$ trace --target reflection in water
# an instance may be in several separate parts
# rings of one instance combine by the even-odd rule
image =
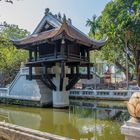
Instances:
[[[126,108],[122,102],[92,101],[85,101],[71,100],[69,110],[49,109],[34,108],[30,108],[15,106],[0,106],[0,121],[4,121],[23,126],[51,133],[76,139],[101,140],[123,140],[124,138],[120,133],[120,125],[121,127],[123,121],[129,119],[129,116],[126,110]]]

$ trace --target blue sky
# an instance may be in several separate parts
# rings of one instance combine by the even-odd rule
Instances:
[[[87,19],[93,17],[91,16],[95,14],[98,16],[100,15],[105,6],[110,0],[23,0],[17,1],[13,0],[15,1],[13,5],[4,2],[0,2],[0,22],[7,21],[7,23],[20,25],[18,26],[25,29],[26,29],[31,32],[33,32],[33,31],[44,15],[45,8],[50,8],[50,10],[53,14],[57,14],[59,12],[63,14],[64,13],[65,13],[67,17],[72,19],[72,22],[74,26],[75,26],[82,31],[86,33],[90,32],[89,31],[89,28],[85,26],[86,22]]]

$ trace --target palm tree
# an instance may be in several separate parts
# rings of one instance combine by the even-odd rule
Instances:
[[[90,33],[92,33],[94,38],[95,38],[97,29],[98,29],[98,24],[96,18],[98,17],[95,15],[93,15],[92,19],[88,19],[86,22],[86,26],[89,26],[90,28]]]

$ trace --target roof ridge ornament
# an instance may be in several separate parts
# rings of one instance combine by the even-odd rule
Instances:
[[[58,18],[57,19],[61,21],[62,21],[62,17],[60,11],[58,14]]]
[[[48,8],[46,8],[45,11],[45,15],[47,15],[49,13],[50,9]]]
[[[65,13],[63,16],[63,22],[66,23],[67,21]]]
[[[72,25],[72,21],[71,18],[68,18],[68,23]]]

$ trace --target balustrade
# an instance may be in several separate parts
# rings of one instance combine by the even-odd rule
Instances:
[[[134,90],[71,90],[70,93],[70,97],[89,97],[93,98],[91,97],[96,98],[96,97],[99,98],[111,98],[116,99],[114,98],[126,99],[130,98],[133,93],[137,91]]]

